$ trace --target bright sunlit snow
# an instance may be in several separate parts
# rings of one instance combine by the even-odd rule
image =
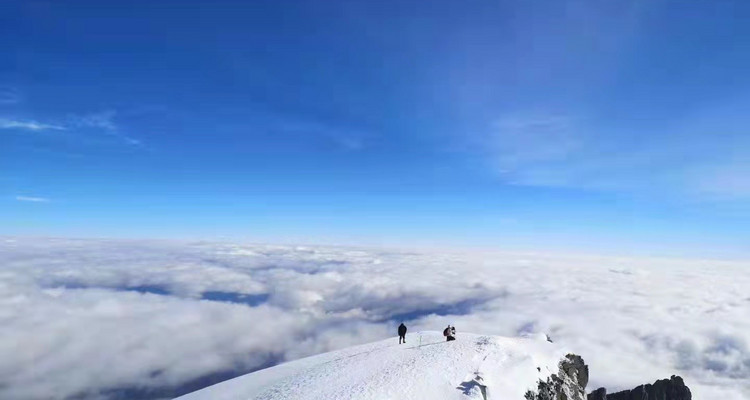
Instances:
[[[548,342],[543,334],[531,339],[516,339],[460,333],[457,341],[447,342],[440,332],[417,332],[407,336],[407,344],[398,345],[394,338],[294,361],[257,372],[184,396],[180,400],[245,400],[249,399],[282,400],[322,399],[329,400],[428,399],[432,400],[451,399],[523,399],[526,390],[535,390],[537,381],[558,372],[558,363],[566,354],[561,348]]]

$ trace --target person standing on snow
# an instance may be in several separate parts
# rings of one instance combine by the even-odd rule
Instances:
[[[449,324],[448,326],[443,332],[444,336],[446,337],[446,341],[451,341],[455,340],[455,333],[456,335],[455,327],[451,327]]]
[[[398,328],[399,342],[400,345],[402,342],[405,343],[405,336],[407,331],[407,327],[402,323],[401,323]]]

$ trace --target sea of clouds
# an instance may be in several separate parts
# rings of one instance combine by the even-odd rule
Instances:
[[[250,371],[313,354],[394,336],[396,324],[405,320],[411,332],[440,329],[450,323],[465,332],[513,336],[543,331],[582,356],[591,367],[591,389],[601,386],[619,390],[676,374],[682,375],[697,399],[750,400],[750,262],[734,261],[649,259],[516,253],[407,251],[372,249],[146,241],[0,238],[0,399],[166,399]]]

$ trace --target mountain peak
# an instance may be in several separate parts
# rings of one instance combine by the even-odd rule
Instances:
[[[328,400],[347,399],[369,400],[380,399],[475,399],[508,398],[523,399],[525,394],[536,389],[539,381],[544,381],[558,372],[567,352],[558,345],[548,341],[545,335],[517,338],[458,333],[457,340],[447,342],[440,332],[427,331],[408,334],[406,344],[398,344],[398,339],[394,338],[326,353],[286,363],[239,377],[181,397],[184,400],[294,399],[299,400],[324,399]]]

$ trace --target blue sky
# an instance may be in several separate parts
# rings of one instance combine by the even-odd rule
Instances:
[[[444,245],[723,257],[750,256],[750,54],[750,4],[741,1],[684,3],[675,1],[439,1],[430,3],[403,1],[229,2],[9,1],[0,8],[0,234],[15,235],[223,238],[355,244]]]

